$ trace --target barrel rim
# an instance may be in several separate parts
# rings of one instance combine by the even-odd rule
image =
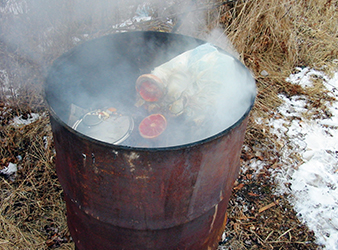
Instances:
[[[239,119],[232,125],[223,130],[216,134],[208,137],[204,139],[184,144],[172,146],[160,147],[137,147],[115,144],[109,143],[95,139],[91,137],[85,135],[73,129],[63,121],[59,117],[50,105],[48,110],[55,120],[65,128],[79,137],[79,138],[87,140],[92,143],[98,144],[105,147],[109,147],[112,149],[117,150],[117,149],[133,151],[138,152],[154,152],[173,151],[178,150],[185,149],[206,144],[217,139],[222,137],[229,133],[238,126],[248,117],[251,110],[254,105],[254,97],[252,103],[250,106],[240,119]]]
[[[110,143],[98,140],[85,135],[77,131],[70,126],[61,119],[57,114],[49,103],[47,97],[46,93],[44,93],[45,100],[51,116],[61,125],[72,133],[76,135],[81,139],[85,139],[92,143],[93,143],[116,150],[125,150],[139,152],[160,152],[180,150],[202,145],[206,144],[219,138],[231,132],[235,128],[241,124],[248,116],[254,105],[256,97],[256,94],[252,96],[250,101],[251,103],[243,115],[234,123],[230,126],[223,130],[215,134],[200,140],[194,141],[188,143],[177,145],[172,146],[154,147],[139,147],[123,145],[115,144]],[[180,34],[163,32],[153,31],[129,31],[131,32],[117,33],[108,35],[90,40],[83,43],[73,48],[56,59],[57,60],[62,57],[70,53],[75,49],[84,44],[90,42],[107,37],[129,33],[152,34],[150,33],[157,34],[175,36],[179,36],[185,38],[189,38],[199,42],[202,44],[208,42],[203,40],[190,36]],[[247,70],[251,77],[254,85],[256,81],[252,75],[249,69],[240,61],[232,55],[222,49],[218,47],[221,51],[227,54],[232,57],[242,65]],[[51,67],[53,68],[54,63]],[[48,73],[47,79],[49,75]]]

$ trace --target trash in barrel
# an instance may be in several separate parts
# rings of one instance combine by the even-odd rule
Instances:
[[[77,249],[215,249],[225,227],[226,211],[233,184],[238,175],[240,164],[239,160],[249,114],[255,99],[255,82],[249,71],[235,58],[213,45],[191,37],[163,32],[138,31],[110,35],[83,43],[60,57],[53,63],[46,80],[45,93],[49,107],[56,152],[56,170],[65,195],[68,226]]]

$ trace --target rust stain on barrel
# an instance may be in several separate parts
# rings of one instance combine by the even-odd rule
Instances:
[[[226,135],[213,141],[192,147],[172,150],[160,150],[131,152],[127,149],[114,148],[115,154],[105,146],[88,142],[59,124],[51,117],[56,144],[57,156],[57,171],[66,196],[68,212],[69,228],[75,237],[81,239],[81,243],[77,245],[79,249],[138,249],[138,244],[145,244],[145,249],[207,249],[206,246],[215,246],[222,229],[226,209],[234,181],[237,177],[239,166],[239,155],[243,140],[246,123],[246,119]],[[95,162],[98,172],[91,166],[84,166],[82,154],[88,152],[95,152]],[[120,240],[110,238],[114,234],[119,235],[126,233],[125,237],[134,237],[120,243]],[[117,248],[107,247],[113,243]],[[199,238],[198,243],[194,242],[193,238]]]

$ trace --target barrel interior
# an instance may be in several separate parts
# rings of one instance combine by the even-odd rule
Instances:
[[[140,32],[121,33],[107,36],[84,43],[65,54],[55,61],[46,80],[46,99],[58,120],[66,125],[72,127],[76,121],[74,107],[83,111],[76,117],[81,117],[88,111],[111,107],[116,108],[122,113],[136,114],[135,127],[140,123],[141,119],[147,116],[140,108],[136,108],[135,103],[137,94],[135,84],[138,77],[143,74],[147,74],[156,67],[187,51],[195,48],[206,42],[191,37],[175,34],[156,32]],[[200,140],[226,130],[229,126],[217,121],[209,121],[209,125],[204,126],[204,130],[217,125],[216,129],[212,128],[209,132],[199,132],[203,136],[197,136],[195,141],[189,126],[182,127],[182,116],[171,120],[171,128],[179,127],[181,131],[173,129],[167,132],[165,145],[181,145]],[[247,93],[240,97],[249,104],[246,108],[247,112],[233,118],[235,112],[225,115],[221,112],[228,107],[221,108],[218,112],[217,119],[221,116],[225,119],[238,119],[247,115],[254,101],[254,93]],[[252,77],[240,62],[236,61],[234,68],[239,69],[238,78],[244,88],[254,86]],[[140,145],[147,148],[148,142],[143,143],[135,128],[134,130],[135,136],[131,136],[125,145],[130,146]],[[231,112],[237,104],[231,103],[232,106],[227,109]],[[198,125],[193,130],[199,130]]]
[[[156,32],[132,32],[109,36],[84,43],[57,59],[52,68],[47,79],[46,92],[46,99],[51,107],[62,121],[66,122],[70,114],[71,104],[74,104],[85,109],[94,109],[106,106],[118,106],[125,109],[133,109],[135,102],[135,82],[140,75],[148,73],[155,67],[190,49],[192,49],[204,42],[202,41],[188,37],[172,34],[168,34]]]

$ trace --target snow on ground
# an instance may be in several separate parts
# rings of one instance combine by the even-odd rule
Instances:
[[[136,21],[136,23],[146,21],[150,21],[152,18],[149,13],[150,11],[149,6],[147,6],[146,4],[142,4],[137,6],[136,15],[132,18],[126,20],[119,24],[113,25],[113,28],[118,28],[129,27],[133,25]]]
[[[12,122],[11,123],[12,125],[17,126],[27,125],[34,122],[35,121],[39,119],[40,115],[37,113],[30,113],[27,118],[23,118],[23,116],[21,115],[13,118]]]
[[[18,169],[17,164],[16,164],[9,162],[9,164],[4,168],[0,170],[0,176],[2,175],[7,177],[8,178],[12,181],[16,180],[15,179],[15,176]]]
[[[29,113],[31,114],[27,114],[26,117],[23,117],[22,115],[14,117],[10,123],[13,126],[18,127],[22,127],[30,124],[38,120],[41,115],[37,113]],[[18,169],[18,165],[11,162],[9,162],[7,166],[0,170],[0,176],[2,175],[7,177],[8,178],[12,181],[14,181],[16,176],[16,173]],[[18,155],[17,158],[20,162],[22,160],[22,156]],[[12,110],[10,109],[7,111],[9,112]],[[45,137],[44,140],[45,142]]]
[[[324,84],[336,101],[332,104],[326,102],[333,117],[325,119],[314,119],[310,121],[303,118],[304,113],[308,111],[306,107],[306,96],[293,96],[289,98],[283,95],[280,96],[285,103],[279,109],[280,114],[288,119],[274,119],[270,120],[271,131],[276,134],[280,139],[288,141],[284,147],[281,162],[288,167],[277,174],[281,193],[285,192],[291,194],[291,202],[294,206],[300,220],[307,224],[310,229],[314,231],[318,243],[323,245],[329,250],[338,249],[338,72],[330,79],[321,72],[305,68],[304,69],[298,68],[299,72],[290,76],[287,80],[292,83],[299,84],[303,87],[311,87],[311,77],[314,76],[324,79]],[[302,159],[299,163],[290,161],[290,155],[296,152],[299,153]],[[290,184],[287,189],[286,183]]]

